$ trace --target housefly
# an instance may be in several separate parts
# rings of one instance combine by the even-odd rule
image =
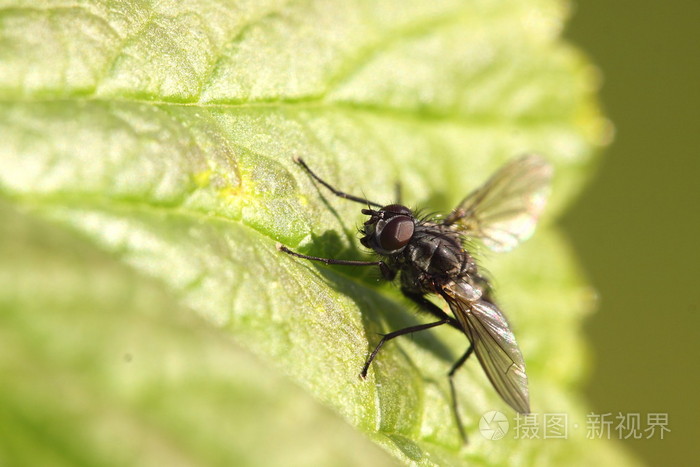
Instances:
[[[361,212],[368,217],[360,231],[362,245],[372,250],[379,257],[377,261],[355,261],[315,257],[294,252],[278,244],[281,251],[300,258],[336,265],[378,267],[383,278],[390,281],[398,279],[402,293],[424,311],[438,320],[397,330],[383,336],[366,360],[360,375],[364,379],[371,364],[384,344],[397,337],[447,324],[463,332],[471,345],[448,371],[453,407],[460,432],[465,439],[462,424],[458,415],[453,376],[474,352],[494,388],[504,401],[519,413],[529,413],[529,395],[524,360],[508,321],[495,301],[489,281],[480,271],[474,258],[464,246],[477,239],[494,251],[508,251],[531,235],[546,203],[553,171],[552,166],[538,155],[527,155],[512,160],[492,175],[488,181],[464,198],[449,215],[424,218],[417,217],[412,210],[401,204],[384,205],[337,190],[313,172],[301,158],[294,159],[312,178],[338,196],[368,206]],[[427,298],[435,294],[445,300],[451,311],[451,316]]]

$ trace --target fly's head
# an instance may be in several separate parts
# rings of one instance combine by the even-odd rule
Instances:
[[[401,252],[412,239],[415,229],[415,217],[410,209],[402,205],[393,204],[385,206],[379,210],[363,209],[361,213],[370,216],[360,232],[365,235],[359,240],[365,247],[370,248],[379,254],[387,256],[395,255]]]

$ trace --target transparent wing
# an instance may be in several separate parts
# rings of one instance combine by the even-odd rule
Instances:
[[[526,155],[510,162],[497,171],[485,184],[468,195],[445,220],[446,224],[456,225],[465,235],[480,238],[490,248],[496,251],[508,251],[530,236],[533,232],[538,219],[544,208],[549,194],[553,168],[546,160],[536,155]]]
[[[444,287],[445,297],[453,312],[465,331],[473,346],[476,355],[487,376],[498,393],[513,409],[520,413],[529,413],[529,393],[524,361],[514,336],[505,317],[495,304],[482,300],[472,301],[468,300],[459,282]]]

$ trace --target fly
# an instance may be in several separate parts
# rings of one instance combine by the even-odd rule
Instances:
[[[454,210],[446,216],[424,219],[416,217],[411,209],[401,204],[384,205],[337,190],[313,172],[301,158],[294,159],[310,176],[338,197],[367,205],[361,212],[368,217],[361,230],[361,243],[380,257],[378,261],[355,261],[316,257],[298,253],[278,244],[281,251],[300,258],[336,265],[378,267],[383,278],[390,281],[398,279],[402,293],[423,311],[438,319],[434,322],[407,327],[385,334],[367,358],[359,376],[365,378],[372,362],[385,343],[399,336],[425,330],[447,324],[466,334],[470,344],[466,351],[453,365],[448,373],[453,407],[460,433],[465,440],[462,423],[458,415],[453,375],[474,353],[497,393],[517,412],[525,414],[530,412],[528,386],[524,360],[508,321],[495,301],[489,281],[480,271],[474,258],[465,248],[466,241],[477,239],[494,251],[509,251],[531,235],[546,203],[553,171],[549,163],[537,155],[527,155],[511,161],[491,176],[489,180],[462,200]],[[451,309],[451,316],[426,297],[431,294],[441,296]]]

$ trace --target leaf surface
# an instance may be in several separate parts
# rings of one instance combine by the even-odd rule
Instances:
[[[356,464],[352,447],[364,445],[358,435],[329,414],[333,412],[401,461],[427,465],[518,462],[582,463],[628,459],[609,442],[586,440],[583,428],[566,440],[485,440],[477,429],[480,416],[491,409],[510,414],[474,361],[457,377],[460,407],[471,441],[462,447],[451,411],[446,372],[467,344],[464,336],[445,328],[393,342],[383,350],[365,382],[357,376],[379,333],[420,322],[394,288],[379,285],[371,271],[316,266],[278,253],[275,242],[318,256],[364,258],[356,239],[360,206],[337,199],[316,185],[291,160],[299,155],[338,188],[384,203],[393,202],[395,182],[401,182],[407,204],[445,212],[507,159],[526,152],[542,153],[556,166],[557,176],[548,217],[534,239],[507,256],[482,255],[482,262],[493,275],[527,361],[534,412],[565,412],[583,427],[585,410],[576,390],[587,364],[579,324],[593,302],[570,250],[551,223],[584,184],[590,162],[609,132],[595,101],[595,69],[558,35],[566,18],[566,4],[556,1],[350,1],[30,2],[7,0],[0,11],[0,187],[5,228],[2,293],[5,342],[19,346],[21,358],[2,360],[18,383],[4,388],[3,404],[14,409],[5,426],[24,423],[17,445],[30,446],[41,424],[31,406],[46,404],[55,391],[38,383],[48,376],[62,380],[71,396],[45,410],[48,418],[67,422],[67,431],[99,424],[104,410],[115,417],[84,444],[45,430],[43,455],[91,463],[112,460],[105,440],[117,435],[129,460],[178,459],[184,464],[240,458],[244,462],[281,463],[266,437],[275,435],[300,464],[327,464],[337,445],[311,451],[319,458],[305,459],[291,440],[316,432],[303,414],[288,415],[297,402],[350,440],[337,459]],[[241,433],[253,455],[225,441]],[[149,369],[121,361],[127,352],[136,363],[145,354]],[[237,387],[261,385],[260,398]],[[274,420],[271,403],[292,426]],[[258,360],[265,369],[259,377],[249,375]],[[368,444],[367,456],[383,456]],[[56,349],[33,348],[40,341]]]

